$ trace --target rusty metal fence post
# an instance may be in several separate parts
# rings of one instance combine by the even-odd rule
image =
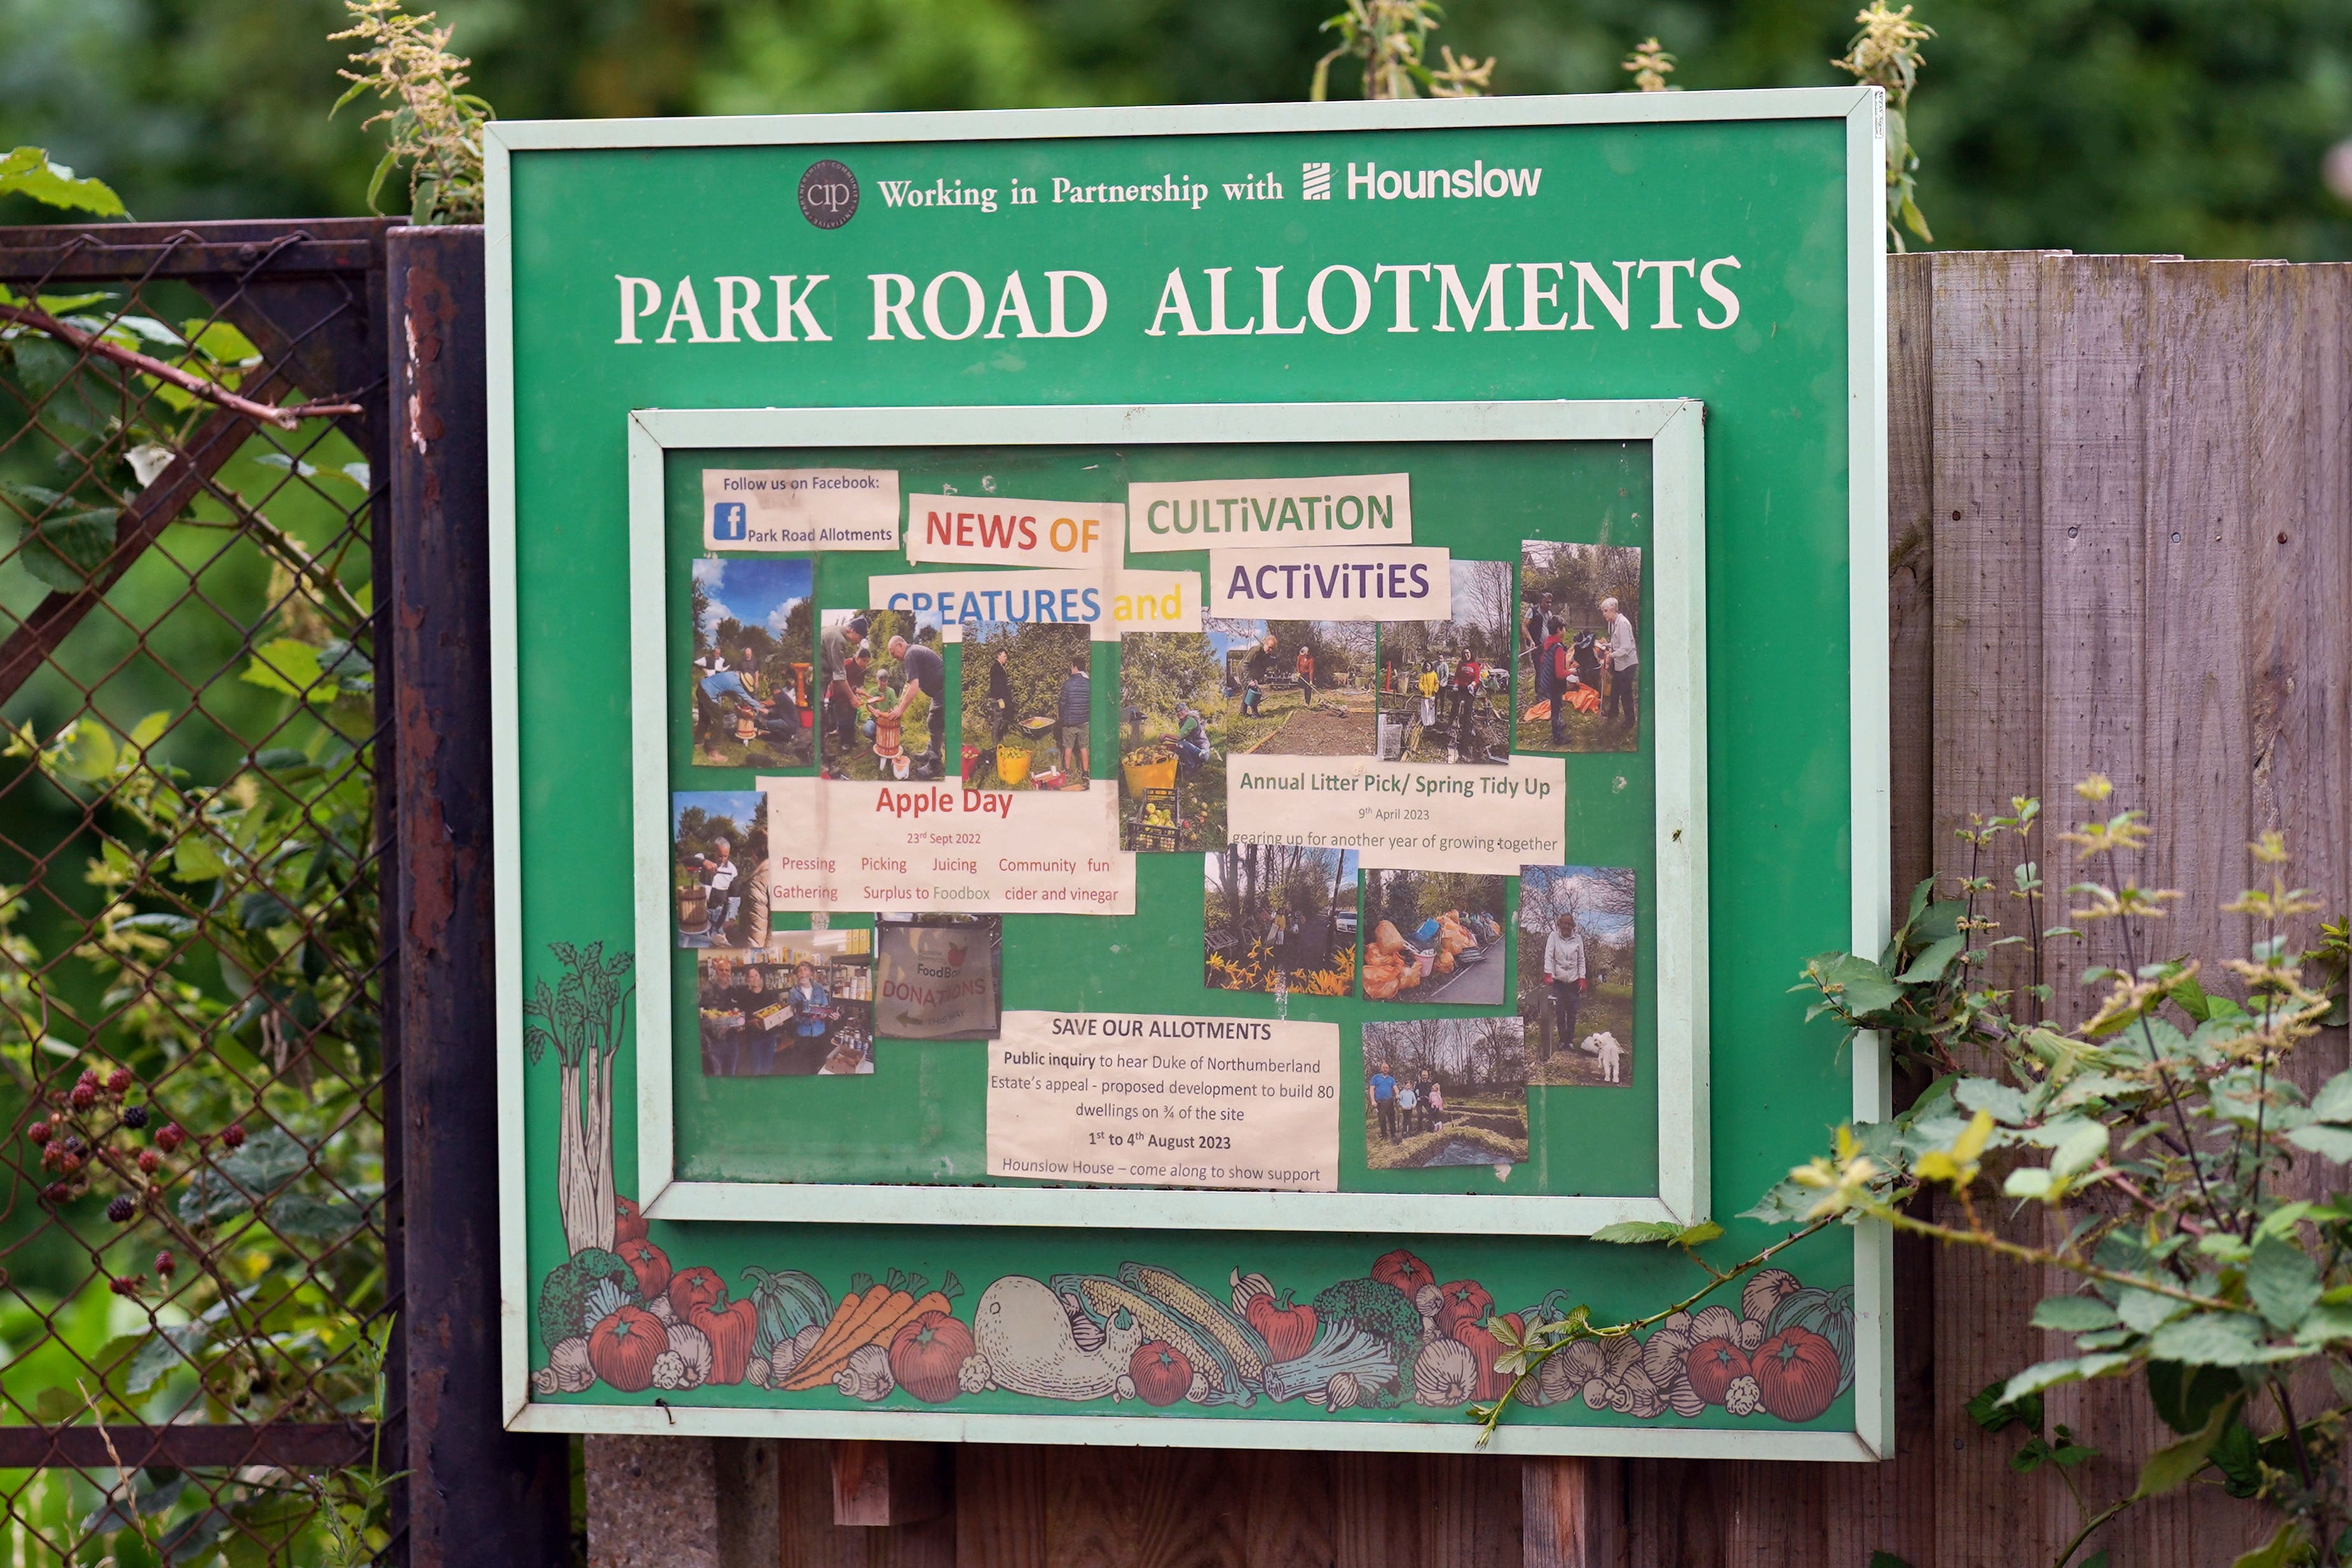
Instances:
[[[481,229],[450,227],[394,232],[388,249],[388,352],[392,397],[390,643],[398,679],[394,781],[398,822],[400,967],[395,994],[403,1086],[408,1368],[409,1560],[414,1568],[498,1563],[502,1568],[554,1568],[569,1560],[569,1449],[566,1438],[504,1432],[499,1394],[498,1125],[493,1069],[497,1036],[491,856],[487,399]]]

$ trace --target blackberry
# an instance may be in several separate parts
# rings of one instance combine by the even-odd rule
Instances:
[[[168,1280],[176,1270],[176,1260],[172,1251],[166,1249],[157,1252],[154,1261],[154,1270],[159,1277]]]
[[[134,1278],[116,1277],[110,1280],[110,1288],[114,1293],[127,1297],[136,1295],[139,1290],[139,1283]]]
[[[144,1105],[134,1104],[126,1107],[121,1113],[121,1123],[125,1126],[135,1130],[144,1128],[150,1120],[149,1109]]]
[[[109,1220],[118,1224],[128,1223],[136,1212],[135,1201],[126,1194],[115,1197],[110,1201],[106,1211]]]
[[[84,1082],[76,1084],[69,1093],[68,1102],[74,1109],[86,1109],[95,1103],[98,1092],[94,1083]]]
[[[32,1123],[27,1131],[27,1135],[36,1145],[47,1145],[53,1135],[53,1130],[49,1123],[44,1120]]]
[[[167,1155],[175,1152],[184,1141],[186,1134],[176,1123],[168,1123],[155,1134],[155,1145]]]
[[[118,1066],[106,1078],[105,1086],[110,1092],[120,1095],[131,1088],[135,1081],[129,1068]]]
[[[72,1194],[69,1185],[62,1181],[51,1184],[44,1188],[42,1194],[44,1200],[54,1206],[62,1205],[70,1200]]]
[[[137,1164],[142,1173],[152,1176],[163,1165],[163,1157],[154,1148],[141,1150],[137,1157]]]
[[[233,1150],[241,1146],[246,1140],[246,1133],[240,1123],[231,1123],[220,1134],[221,1141],[227,1147]]]

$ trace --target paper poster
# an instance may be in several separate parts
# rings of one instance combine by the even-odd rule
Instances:
[[[1251,756],[1233,757],[1227,775],[1228,841],[1354,849],[1365,867],[1516,874],[1520,864],[1565,862],[1566,773],[1564,758],[1511,756],[1507,767],[1403,763],[1361,758],[1325,759]]]
[[[1126,523],[1125,507],[1118,503],[1020,499],[996,497],[918,494],[908,497],[906,546],[908,561],[918,564],[953,563],[1040,568],[1100,569],[1117,562]]]
[[[878,951],[876,967],[875,1032],[882,1037],[923,1040],[984,1040],[999,1033],[1003,943],[1003,920],[995,915],[885,915],[877,922]]]
[[[1130,553],[1210,549],[1261,549],[1408,544],[1412,538],[1409,474],[1392,474],[1142,483],[1129,486],[1128,548]]]
[[[1127,632],[1200,632],[1202,593],[1199,574],[1191,571],[1040,570],[1036,570],[877,576],[869,580],[869,594],[877,605],[941,622],[947,642],[961,642],[965,625],[993,623],[1083,623],[1096,641],[1116,641]]]
[[[989,1053],[986,1162],[989,1176],[1131,1186],[1330,1192],[1338,1189],[1339,1105],[1354,1095],[1341,1085],[1339,1026],[1328,1023],[1139,1014],[1008,1011]]]
[[[772,908],[790,911],[931,911],[1126,915],[1135,912],[1135,856],[1117,849],[1116,781],[1096,779],[1087,789],[982,789],[958,784],[763,778],[759,782],[768,802],[769,820],[790,827],[773,837],[769,860]]]
[[[716,551],[897,550],[898,544],[898,476],[897,471],[840,468],[793,468],[764,470],[706,470],[703,475],[703,540],[706,549]]]
[[[1372,548],[1339,552],[1325,549],[1216,549],[1210,558],[1211,612],[1213,616],[1308,620],[1446,622],[1452,616],[1452,581],[1445,548]]]

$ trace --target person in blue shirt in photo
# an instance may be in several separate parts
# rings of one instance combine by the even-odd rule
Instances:
[[[1376,1111],[1382,1136],[1391,1143],[1398,1142],[1397,1106],[1397,1084],[1387,1062],[1381,1062],[1369,1081],[1368,1089],[1372,1104]]]

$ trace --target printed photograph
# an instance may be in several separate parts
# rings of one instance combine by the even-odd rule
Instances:
[[[690,948],[757,947],[766,941],[768,922],[764,873],[767,859],[766,798],[760,790],[673,792],[673,886],[678,946]]]
[[[1423,762],[1507,765],[1511,746],[1512,562],[1454,559],[1450,562],[1452,620],[1381,622],[1378,629],[1379,755],[1386,758]]]
[[[1219,851],[1225,845],[1227,759],[1239,697],[1226,694],[1222,653],[1211,633],[1128,633],[1119,643],[1119,737],[1121,848],[1129,852]]]
[[[1339,997],[1350,994],[1354,980],[1358,914],[1356,852],[1294,846],[1243,844],[1204,855],[1204,982],[1208,988]]]
[[[1362,1026],[1367,1164],[1373,1170],[1517,1165],[1528,1156],[1528,1058],[1520,1019],[1507,1017],[1473,1019],[1446,1018],[1371,1022]]]
[[[1230,732],[1233,751],[1286,756],[1366,757],[1373,755],[1375,730],[1373,673],[1375,622],[1241,620],[1209,617],[1203,624],[1223,667],[1222,690],[1236,706]]]
[[[1505,1004],[1505,908],[1507,879],[1498,875],[1379,869],[1366,873],[1363,904],[1362,991],[1366,1000],[1496,1008]]]
[[[1002,1024],[1003,921],[999,915],[953,913],[885,914],[877,920],[874,1032],[880,1038],[940,1040],[981,1040],[997,1038]]]
[[[1637,877],[1632,868],[1576,866],[1524,866],[1520,869],[1517,1010],[1525,1025],[1531,1084],[1625,1087],[1633,1082],[1633,1004]]]
[[[872,1071],[874,932],[858,928],[774,932],[766,946],[746,951],[706,951],[697,958],[702,1071],[712,1078],[866,1074]]]
[[[1085,624],[967,622],[961,631],[961,772],[966,786],[989,789],[1085,789],[1092,763],[1090,633]]]
[[[944,778],[943,735],[947,718],[941,628],[937,617],[887,610],[828,610],[823,613],[820,635],[822,760],[825,779],[937,780]]]
[[[692,632],[691,700],[694,764],[774,770],[809,766],[814,761],[813,569],[808,558],[768,557],[739,559],[698,559],[692,563],[689,591]]]
[[[1642,672],[1643,553],[1640,548],[1528,540],[1521,547],[1517,639],[1520,679],[1516,746],[1522,751],[1558,753],[1635,750],[1639,742],[1639,695]]]

